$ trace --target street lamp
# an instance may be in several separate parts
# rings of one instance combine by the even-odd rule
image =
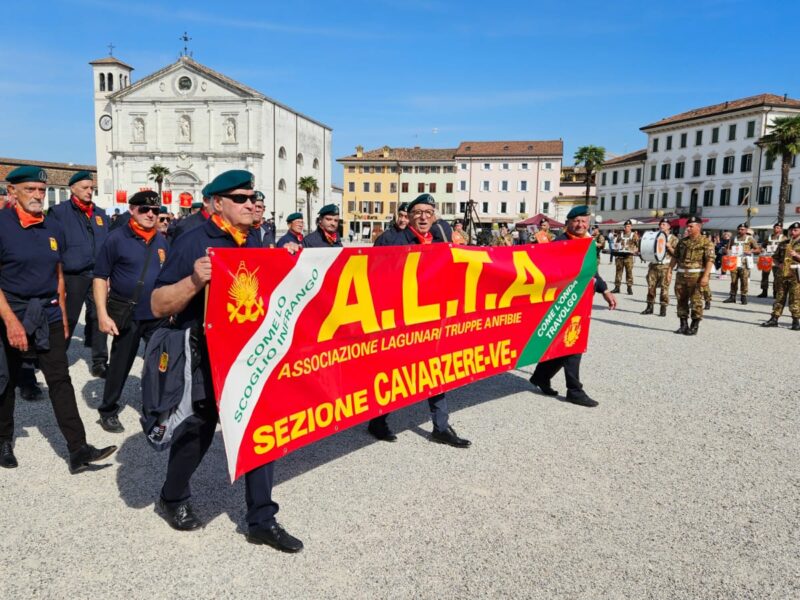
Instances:
[[[665,213],[663,210],[651,210],[650,212],[650,216],[653,217],[663,217]]]
[[[751,215],[757,215],[760,210],[756,207],[750,206],[749,202],[746,211],[746,224],[747,228],[750,228],[751,222]]]

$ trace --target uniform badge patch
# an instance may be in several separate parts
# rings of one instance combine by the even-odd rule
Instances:
[[[58,251],[58,246],[57,241],[54,237],[50,237],[49,239],[51,251]]]
[[[102,217],[98,215],[99,216],[95,216],[96,223],[97,225],[102,227],[103,226],[103,222]]]
[[[580,316],[571,317],[571,320],[565,331],[563,338],[564,346],[569,348],[575,345],[580,338],[581,328],[580,322],[581,318]]]
[[[164,352],[160,355],[159,363],[159,371],[164,374],[167,370],[169,359],[168,353]]]
[[[166,257],[165,250],[161,248],[158,249],[158,254],[161,266],[162,265],[163,265],[165,261]]]

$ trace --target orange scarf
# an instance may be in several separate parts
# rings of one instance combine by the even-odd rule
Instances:
[[[44,220],[44,215],[35,216],[28,213],[24,211],[18,203],[14,205],[21,226],[26,229],[34,225],[42,223]]]
[[[415,229],[409,225],[409,230],[415,235],[417,239],[420,244],[432,244],[432,235],[430,232],[423,234],[419,232]]]
[[[75,206],[82,212],[86,215],[87,219],[91,219],[93,211],[93,204],[91,201],[87,204],[83,203],[74,196],[72,196],[72,201]]]
[[[338,240],[338,236],[336,233],[332,234],[327,233],[325,230],[321,230],[324,236],[330,245],[334,245],[337,241]]]
[[[232,237],[237,246],[241,247],[245,245],[248,236],[235,228],[226,220],[216,213],[211,216],[211,220],[218,228]]]
[[[157,232],[157,228],[153,227],[152,229],[148,230],[142,227],[131,218],[128,223],[130,227],[134,234],[141,237],[148,245]]]
[[[577,236],[571,233],[567,230],[565,228],[565,233],[568,238],[572,240],[584,239],[588,236]]]

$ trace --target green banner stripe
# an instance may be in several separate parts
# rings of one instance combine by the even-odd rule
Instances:
[[[554,340],[559,334],[571,315],[597,271],[597,258],[594,243],[589,243],[587,248],[580,271],[576,279],[567,286],[558,296],[535,329],[519,358],[516,368],[532,364],[538,362]]]

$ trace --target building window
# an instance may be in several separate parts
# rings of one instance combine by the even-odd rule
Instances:
[[[527,212],[527,205],[525,201],[524,200],[519,203],[519,213],[524,214]]]
[[[545,180],[543,181],[542,182],[542,191],[544,192],[548,192],[552,191],[551,185],[551,181],[549,180]]]
[[[452,192],[453,194],[453,183],[451,182],[447,183],[446,184],[446,188],[445,193],[451,194]]]
[[[101,91],[105,91],[106,87],[105,82],[105,74],[101,73],[99,75],[99,90]]]
[[[687,144],[687,133],[682,133],[680,136],[680,148],[686,148]]]
[[[617,171],[613,171],[612,174],[612,185],[617,185],[618,181],[618,173]]]
[[[642,170],[641,168],[637,168],[636,171],[635,181],[636,183],[640,183],[641,182],[642,174]]]
[[[672,149],[672,136],[670,135],[669,134],[666,138],[666,148],[664,148],[668,151]]]
[[[425,189],[425,184],[421,182],[419,183],[418,184],[418,193],[424,193]]]
[[[521,163],[520,168],[522,170],[528,170],[529,168],[529,164],[527,163]]]
[[[728,141],[734,141],[736,138],[736,124],[730,124],[728,130]]]
[[[523,192],[527,192],[528,190],[528,181],[526,180],[521,180],[519,183],[519,191]]]
[[[348,201],[348,212],[352,213],[355,212],[356,202],[354,201]]]
[[[374,185],[374,192],[377,193],[381,193],[382,189],[382,186],[380,182],[376,182]]]
[[[482,168],[482,170],[491,170],[491,164],[489,163],[483,163]]]
[[[611,198],[610,208],[612,211],[616,210],[616,196],[612,195]]]
[[[351,173],[355,173],[355,166],[349,166],[348,168],[348,172]]]
[[[622,197],[622,210],[627,210],[628,206],[628,198],[627,194],[623,194]]]
[[[774,165],[774,157],[773,157],[769,155],[766,156],[765,165],[765,170],[772,170]]]
[[[706,173],[707,176],[711,176],[715,175],[716,169],[716,158],[709,158],[708,160],[707,158]]]
[[[490,182],[488,181],[482,181],[481,184],[481,191],[487,192],[490,191]]]
[[[286,182],[284,179],[280,179],[278,185],[279,192],[280,191],[286,191]]]
[[[676,201],[676,205],[675,203],[676,208],[682,208],[682,191],[676,191],[675,197]]]
[[[703,201],[703,207],[709,207],[713,206],[713,200],[714,192],[713,188],[704,190]]]
[[[284,147],[282,145],[279,149],[278,154],[278,158],[282,159],[286,159],[286,151]]]
[[[113,76],[111,73],[107,73],[107,90],[110,92],[114,90],[113,80]]]
[[[297,165],[302,166],[304,163],[304,159],[302,153],[298,153],[297,158]]]
[[[731,189],[729,188],[722,188],[720,194],[720,206],[730,206]]]
[[[389,210],[390,214],[395,214],[397,211],[397,203],[395,202],[390,202],[389,205]]]
[[[353,193],[355,192],[355,182],[351,182],[353,181],[349,182],[348,183],[348,192]]]
[[[661,180],[667,180],[671,177],[670,176],[671,165],[668,163],[661,165]]]
[[[377,214],[382,214],[383,212],[383,201],[376,201],[374,204],[374,212]]]
[[[734,164],[735,156],[726,156],[723,161],[723,174],[730,174],[734,172]]]
[[[786,199],[786,203],[789,204],[791,203],[792,197],[793,185],[790,184],[788,187],[787,197]]]
[[[657,138],[653,138],[652,148],[652,152],[658,152],[659,143],[659,139]]]
[[[668,192],[664,192],[662,193],[661,202],[661,208],[667,208],[668,204]]]
[[[552,163],[550,162],[545,162],[543,166],[543,170],[547,170],[548,171],[552,170]]]
[[[738,193],[738,205],[745,205],[749,204],[749,187],[740,187]]]
[[[702,130],[698,130],[696,131],[695,140],[695,145],[698,146],[702,145],[703,137],[703,132]]]
[[[678,179],[682,179],[684,176],[685,166],[685,162],[677,162],[675,165],[675,178]]]
[[[752,154],[745,154],[741,156],[740,167],[741,172],[752,172]]]
[[[481,211],[484,215],[485,214],[489,212],[489,203],[487,202],[482,202],[481,205]]]
[[[396,194],[397,192],[397,183],[395,182],[391,182],[390,185],[390,193],[392,194]]]
[[[463,170],[467,170],[468,166],[467,167],[467,163],[460,163],[460,169]]]
[[[637,192],[635,195],[634,193],[634,209],[639,209],[640,207],[640,196]]]
[[[693,161],[693,177],[699,177],[701,172],[701,160],[698,159]]]
[[[603,186],[607,185],[607,181],[606,172],[603,172],[601,175],[601,183]]]
[[[651,192],[648,196],[648,208],[651,209],[655,208],[655,194]]]
[[[713,128],[712,129],[712,136],[711,143],[718,143],[719,141],[719,127],[715,127]]]
[[[465,180],[460,180],[459,183],[459,191],[467,191],[467,181]]]
[[[755,136],[755,127],[756,123],[755,120],[752,120],[747,122],[747,133],[745,137],[747,138],[751,138]]]
[[[768,186],[763,186],[759,188],[758,197],[758,205],[766,205],[771,204],[772,192],[772,185]]]
[[[623,172],[623,182],[624,184],[628,184],[629,182],[629,170],[627,169],[626,168]]]
[[[507,202],[503,201],[502,200],[499,204],[499,213],[502,214],[506,214],[507,212]]]
[[[504,180],[500,182],[500,191],[504,192],[508,192],[508,181],[506,180]]]
[[[509,170],[510,166],[509,167],[509,163],[502,163],[502,170]]]
[[[429,192],[432,193],[436,193],[436,183],[430,183],[429,186]]]
[[[605,197],[600,197],[600,209],[601,211],[605,211]]]
[[[549,209],[550,203],[548,202],[543,202],[543,206],[542,211],[543,213],[547,214],[549,213]]]
[[[370,192],[370,183],[368,182],[363,182],[363,192]]]
[[[651,165],[650,176],[650,181],[655,181],[656,179],[656,169],[657,169],[656,165]]]
[[[408,182],[405,182],[401,183],[401,192],[404,193],[408,193],[409,191],[409,184]]]

